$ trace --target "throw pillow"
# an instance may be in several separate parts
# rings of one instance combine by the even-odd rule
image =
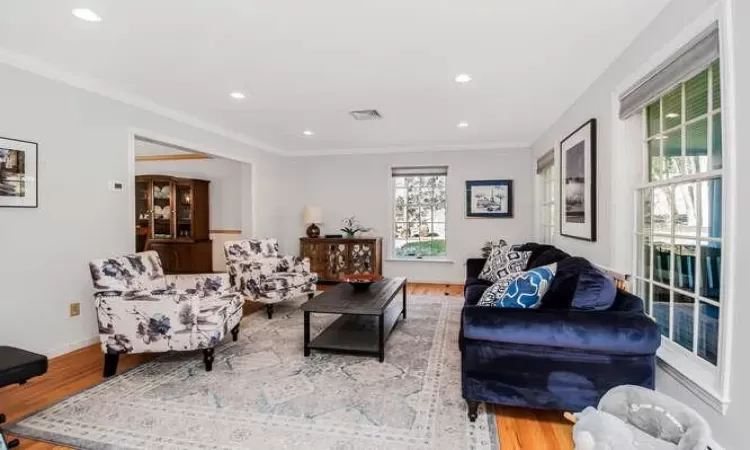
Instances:
[[[541,305],[541,301],[555,275],[556,263],[547,266],[539,267],[528,271],[510,275],[500,280],[487,289],[478,304],[480,306],[491,306],[507,308],[536,308]]]
[[[526,252],[513,251],[509,246],[495,246],[492,250],[478,278],[484,280],[494,283],[509,275],[521,272],[525,269],[530,253]]]
[[[616,295],[616,287],[614,281],[610,276],[594,266],[590,265],[582,268],[579,276],[571,306],[572,309],[601,311],[609,309],[613,305]]]

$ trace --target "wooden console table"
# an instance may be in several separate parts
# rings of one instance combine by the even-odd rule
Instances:
[[[317,273],[320,281],[326,281],[330,282],[339,281],[340,277],[346,274],[369,274],[382,275],[382,238],[378,237],[372,238],[300,238],[300,256],[309,258],[311,262],[311,271]]]

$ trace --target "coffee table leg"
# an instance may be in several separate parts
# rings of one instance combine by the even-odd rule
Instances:
[[[306,357],[310,355],[309,342],[310,344],[310,312],[305,310],[304,315],[304,356]]]
[[[379,317],[379,360],[381,363],[384,362],[385,356],[385,339],[384,314],[380,314]]]
[[[406,319],[407,317],[407,287],[405,282],[402,288],[403,298],[403,318]]]

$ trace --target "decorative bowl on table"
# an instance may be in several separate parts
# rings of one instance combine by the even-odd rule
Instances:
[[[348,275],[343,275],[340,280],[349,284],[356,290],[365,290],[369,288],[372,284],[379,281],[383,279],[382,275],[359,274],[352,274]]]

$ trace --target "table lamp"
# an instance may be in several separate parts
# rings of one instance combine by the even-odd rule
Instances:
[[[303,216],[304,224],[309,225],[306,232],[309,238],[316,238],[320,236],[320,228],[316,225],[322,223],[322,211],[320,207],[314,206],[306,206],[304,210]]]

